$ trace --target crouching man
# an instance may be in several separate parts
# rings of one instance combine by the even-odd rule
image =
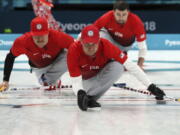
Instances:
[[[73,37],[63,32],[58,31],[50,29],[49,29],[47,20],[41,17],[35,17],[31,22],[31,31],[24,34],[19,37],[15,40],[13,45],[6,57],[5,59],[3,81],[0,85],[0,92],[7,90],[9,86],[9,81],[10,77],[13,67],[15,59],[19,56],[23,54],[27,56],[29,61],[29,64],[35,73],[40,84],[44,86],[50,87],[46,90],[52,90],[56,89],[56,82],[58,82],[57,86],[60,87],[60,81],[58,81],[63,74],[67,71],[66,56],[66,51],[64,50],[69,48],[69,47],[74,41]]]
[[[153,84],[147,77],[145,73],[135,64],[128,60],[127,55],[123,53],[120,49],[111,43],[107,40],[99,37],[99,30],[93,25],[89,25],[82,30],[81,35],[80,41],[74,42],[70,47],[68,51],[67,60],[68,68],[70,75],[72,79],[73,90],[78,99],[78,105],[81,110],[85,111],[89,108],[99,108],[102,106],[97,101],[113,84],[114,82],[118,80],[124,71],[124,67],[140,81],[144,84],[151,93],[155,95],[158,100],[163,100],[164,92]]]

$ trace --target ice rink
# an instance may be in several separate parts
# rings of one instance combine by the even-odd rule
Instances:
[[[10,83],[12,87],[18,88],[23,87],[28,89],[13,91],[10,90],[0,94],[0,135],[180,135],[180,102],[171,101],[167,99],[167,104],[163,105],[157,105],[153,97],[146,95],[113,87],[98,101],[101,103],[102,107],[101,111],[91,111],[83,112],[78,108],[76,98],[70,88],[66,88],[59,90],[49,92],[45,92],[42,90],[30,90],[27,88],[33,88],[38,86],[35,76],[29,72],[29,67],[27,63],[27,60],[24,56],[17,58],[14,66],[14,70],[11,75]],[[180,51],[148,51],[148,53],[145,64],[145,71],[150,79],[165,91],[166,95],[180,99]],[[126,71],[118,81],[118,82],[127,84],[127,86],[138,89],[145,89],[145,87]],[[3,71],[2,73],[3,68],[4,58],[7,52],[0,51],[0,78],[2,81]],[[71,83],[69,79],[68,73],[62,77],[62,83],[65,85],[70,85]],[[133,61],[137,60],[137,51],[130,51],[129,56]],[[20,104],[21,108],[17,108]]]

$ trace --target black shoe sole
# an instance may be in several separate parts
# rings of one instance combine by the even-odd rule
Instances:
[[[78,104],[79,108],[83,111],[87,111],[88,103],[88,98],[86,92],[82,90],[78,91]]]

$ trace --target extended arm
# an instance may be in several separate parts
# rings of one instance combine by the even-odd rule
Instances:
[[[141,42],[137,42],[139,50],[138,59],[138,63],[137,63],[140,68],[143,69],[143,66],[146,54],[147,54],[147,49],[146,40],[145,40]]]
[[[9,86],[9,81],[12,69],[14,64],[14,59],[15,61],[16,56],[15,56],[10,52],[9,52],[6,57],[5,59],[4,70],[3,79],[3,83],[0,84],[0,91],[2,91],[6,90]]]
[[[135,77],[147,87],[147,91],[148,90],[154,95],[155,95],[157,100],[163,100],[163,98],[165,95],[164,91],[159,88],[154,84],[151,82],[147,76],[143,71],[143,70],[140,69],[137,65],[132,62],[128,60],[126,60],[126,62],[124,64],[125,68]]]

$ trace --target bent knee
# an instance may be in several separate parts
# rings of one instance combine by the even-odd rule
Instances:
[[[116,61],[112,61],[114,62],[110,62],[111,66],[111,67],[113,70],[123,72],[124,70],[124,66],[120,63]]]

